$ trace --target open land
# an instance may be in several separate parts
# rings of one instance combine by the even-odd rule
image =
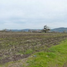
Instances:
[[[66,65],[67,57],[67,39],[66,41],[67,37],[67,33],[30,33],[14,32],[0,32],[0,67],[67,67]]]

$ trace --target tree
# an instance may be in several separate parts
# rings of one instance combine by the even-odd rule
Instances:
[[[43,32],[48,33],[46,32],[50,31],[49,27],[46,25],[45,24],[43,31]]]

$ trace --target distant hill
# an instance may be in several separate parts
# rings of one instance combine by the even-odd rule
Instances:
[[[50,30],[51,32],[55,31],[53,32],[65,32],[63,31],[67,32],[67,28],[61,27],[59,28],[55,28]],[[39,30],[43,30],[41,29],[18,29],[20,30],[16,29],[11,29],[11,31],[16,32],[24,31],[27,32],[30,30],[36,31]],[[7,31],[10,31],[8,28]]]
[[[27,32],[30,30],[35,31],[40,30],[42,29],[18,29],[20,30],[16,29],[11,29],[11,31],[16,32],[24,31]],[[10,31],[8,28],[7,31]]]
[[[59,28],[51,29],[51,31],[60,32],[65,32],[63,31],[67,32],[67,28],[61,27]]]

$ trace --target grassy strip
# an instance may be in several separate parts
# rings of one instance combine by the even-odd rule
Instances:
[[[67,60],[67,40],[63,42],[59,45],[54,46],[50,48],[49,47],[49,52],[40,52],[36,53],[31,57],[29,58],[27,62],[29,66],[26,67],[63,67],[64,64]]]

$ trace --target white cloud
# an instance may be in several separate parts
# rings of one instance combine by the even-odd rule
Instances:
[[[36,28],[42,28],[43,25],[46,24],[53,28],[55,27],[59,27],[60,25],[66,27],[67,23],[67,18],[66,20],[67,14],[67,0],[0,0],[0,22],[2,27],[0,27],[0,30],[2,28],[33,28],[31,27]],[[13,26],[14,24],[14,27]]]

